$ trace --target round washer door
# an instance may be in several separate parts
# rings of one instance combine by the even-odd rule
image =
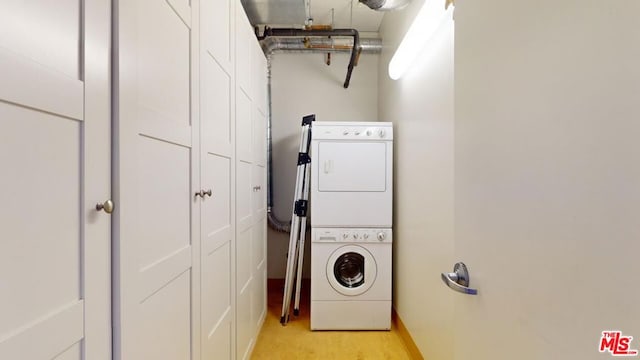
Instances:
[[[326,272],[327,278],[330,284],[335,290],[341,294],[349,296],[355,296],[363,294],[372,286],[375,281],[377,273],[377,266],[374,258],[368,250],[363,247],[356,245],[346,245],[337,249],[332,253],[327,262]]]

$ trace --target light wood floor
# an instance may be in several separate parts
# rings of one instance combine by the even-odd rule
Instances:
[[[411,359],[403,341],[399,336],[396,327],[389,331],[310,331],[309,303],[309,286],[303,286],[304,291],[301,300],[300,316],[296,317],[292,314],[289,323],[285,326],[280,325],[280,316],[282,304],[282,282],[270,280],[268,294],[268,311],[264,325],[260,333],[251,358],[255,360],[266,359],[319,359],[326,360],[343,359],[347,360],[382,359]]]

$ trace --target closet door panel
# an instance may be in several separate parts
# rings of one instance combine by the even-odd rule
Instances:
[[[232,70],[232,43],[233,33],[232,29],[233,25],[233,3],[229,0],[201,0],[200,4],[201,18],[203,19],[201,29],[201,34],[203,47],[229,74]]]
[[[260,266],[256,270],[253,283],[253,289],[254,295],[252,298],[252,324],[256,338],[259,334],[262,323],[266,315],[266,284],[267,280],[266,267],[266,263],[262,262]]]
[[[259,221],[263,219],[266,215],[266,170],[264,167],[257,165],[252,165],[252,200],[253,222],[254,224]]]
[[[251,305],[253,292],[251,286],[253,282],[248,282],[245,287],[240,292],[237,296],[237,305],[238,309],[236,318],[237,324],[236,352],[238,359],[247,359],[251,356],[249,352],[254,341],[254,327],[252,323],[251,310]]]
[[[194,247],[194,211],[199,211],[200,200],[194,196],[199,184],[199,118],[192,116],[193,73],[192,46],[194,35],[191,29],[191,8],[186,0],[159,1],[151,0],[122,0],[117,3],[117,24],[115,52],[116,99],[116,194],[119,210],[116,216],[114,255],[116,270],[115,319],[115,359],[187,360],[194,356],[192,335],[198,331],[193,322],[198,313],[192,293],[199,290],[199,269],[193,272],[194,258],[199,266],[199,241]]]
[[[191,125],[190,112],[190,29],[166,1],[144,0],[136,0],[139,5],[137,35],[139,45],[138,50],[137,69],[138,73],[137,94],[143,125],[153,128],[155,126],[172,127],[187,127]]]
[[[252,85],[253,80],[252,79],[253,75],[252,64],[253,46],[256,39],[249,21],[241,7],[236,13],[236,32],[235,36],[236,42],[236,56],[235,60],[236,68],[236,80],[239,87],[251,98],[253,94]]]
[[[191,180],[190,171],[191,154],[188,147],[180,146],[148,137],[141,136],[139,140],[138,173],[139,177],[138,192],[140,204],[144,204],[144,211],[140,211],[138,216],[139,226],[139,261],[142,268],[153,266],[184,248],[190,246],[190,239],[189,234],[191,222],[190,210],[191,204],[190,184]]]
[[[252,143],[253,139],[252,124],[252,103],[250,98],[243,91],[239,90],[236,93],[236,146],[238,159],[247,162],[253,162],[253,150],[254,148]]]
[[[144,329],[136,339],[140,350],[138,359],[190,359],[191,339],[190,298],[184,295],[190,292],[191,284],[191,276],[190,271],[186,271],[161,288],[157,292],[143,300],[140,307],[140,320],[144,325]]]
[[[232,136],[231,98],[231,77],[215,60],[209,53],[205,53],[201,58],[201,122],[201,135],[204,146],[207,152],[223,155],[231,156]]]
[[[266,119],[266,115],[258,108],[254,106],[252,114],[253,130],[253,162],[258,165],[265,167],[266,165]]]
[[[236,180],[236,207],[237,229],[238,232],[244,232],[252,223],[253,218],[252,217],[253,213],[252,206],[252,164],[240,161],[238,161],[236,169],[237,173]]]
[[[231,286],[231,243],[228,241],[223,243],[218,247],[203,253],[202,276],[202,309],[203,359],[229,359],[232,347],[232,328],[233,312]]]
[[[253,245],[252,246],[252,271],[257,271],[263,266],[266,261],[266,240],[265,242],[266,234],[266,218],[262,217],[252,228],[253,233],[252,238]]]

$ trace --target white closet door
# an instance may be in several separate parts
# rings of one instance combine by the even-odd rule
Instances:
[[[202,319],[201,328],[202,359],[230,359],[234,357],[234,309],[233,284],[234,224],[233,219],[235,179],[234,174],[235,167],[233,153],[235,126],[234,120],[233,91],[234,82],[230,48],[231,42],[234,4],[227,0],[201,0],[201,75],[200,79],[201,159],[201,185],[204,190],[212,189],[212,196],[204,199],[201,208],[202,273],[201,280]]]
[[[193,214],[199,212],[201,198],[193,195],[199,191],[199,128],[196,117],[192,116],[192,93],[198,91],[191,86],[192,71],[197,71],[197,62],[193,62],[191,44],[199,44],[192,33],[192,10],[188,0],[122,0],[117,5],[117,105],[117,195],[120,211],[116,219],[116,264],[118,291],[115,297],[116,359],[184,360],[198,357],[199,326],[193,324],[199,322],[199,294],[199,268],[199,242],[193,242],[192,234],[199,234]]]
[[[110,215],[96,210],[95,205],[108,199],[110,183],[109,85],[108,80],[109,62],[110,2],[101,0],[63,0],[55,1],[4,2],[0,14],[0,159],[0,198],[3,202],[0,212],[0,359],[110,359],[110,232]]]

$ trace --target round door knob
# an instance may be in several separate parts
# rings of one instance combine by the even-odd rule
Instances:
[[[96,210],[99,211],[103,211],[109,214],[111,214],[113,211],[115,206],[114,205],[113,201],[109,199],[110,200],[107,200],[103,203],[102,204],[100,203],[96,204]]]
[[[377,237],[379,241],[383,241],[386,237],[386,234],[383,232],[379,232],[377,235]]]

